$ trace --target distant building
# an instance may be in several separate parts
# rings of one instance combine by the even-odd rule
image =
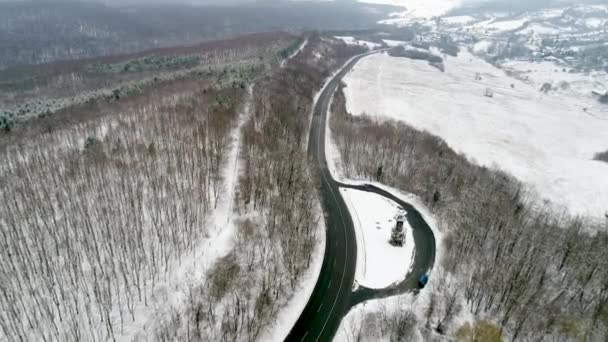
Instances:
[[[406,218],[404,211],[400,211],[395,217],[395,222],[396,220],[395,227],[392,229],[390,243],[395,246],[403,246],[405,243],[405,236],[404,225]]]

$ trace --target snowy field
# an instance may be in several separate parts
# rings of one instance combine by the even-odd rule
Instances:
[[[462,52],[458,57],[445,60],[446,73],[441,72],[424,61],[390,57],[386,54],[376,54],[362,59],[344,79],[348,111],[355,115],[367,114],[373,116],[404,121],[416,128],[426,130],[445,139],[450,146],[479,164],[498,167],[510,173],[530,186],[530,190],[541,198],[551,200],[555,207],[567,209],[574,214],[583,214],[602,220],[608,208],[608,163],[592,160],[595,154],[608,149],[608,122],[582,110],[591,106],[591,100],[554,94],[543,94],[535,86],[508,76],[501,70],[466,52]],[[488,87],[494,93],[492,98],[483,96]],[[476,75],[481,76],[481,80],[476,80]]]
[[[334,38],[341,40],[347,44],[348,45],[357,45],[361,46],[366,47],[371,50],[381,46],[381,44],[376,43],[363,40],[358,40],[351,36],[335,36]]]
[[[355,286],[360,285],[370,288],[384,288],[405,279],[411,265],[415,246],[412,233],[412,228],[405,222],[404,227],[406,235],[404,247],[395,247],[389,243],[391,232],[395,224],[395,216],[402,208],[396,203],[377,194],[351,189],[341,188],[341,193],[352,216],[357,238],[357,264],[355,280]]]
[[[393,14],[394,19],[403,19],[404,23],[407,18],[421,17],[425,17],[429,18],[435,16],[442,15],[466,2],[466,0],[360,0],[360,2],[389,5],[404,7],[406,11]]]
[[[539,90],[545,82],[552,86],[550,93],[576,99],[586,104],[587,112],[594,116],[608,120],[608,106],[600,104],[597,100],[597,96],[593,95],[592,91],[605,94],[608,90],[608,73],[601,71],[595,71],[583,73],[573,72],[569,67],[561,65],[553,61],[544,61],[534,62],[513,60],[502,63],[499,67],[517,73],[519,77]]]

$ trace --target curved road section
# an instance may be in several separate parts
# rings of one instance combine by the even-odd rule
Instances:
[[[435,241],[431,230],[422,217],[413,207],[385,191],[370,185],[355,186],[339,183],[333,179],[327,166],[325,152],[325,124],[330,100],[342,79],[361,58],[380,51],[373,51],[353,58],[328,82],[315,103],[308,147],[309,157],[317,164],[321,181],[321,193],[326,225],[326,245],[321,272],[311,296],[303,312],[287,337],[285,341],[331,341],[337,330],[343,317],[354,304],[373,298],[380,298],[416,289],[416,281],[419,273],[424,273],[433,266],[435,254]],[[353,294],[352,290],[356,268],[357,252],[356,237],[353,222],[345,203],[339,192],[339,187],[347,187],[374,192],[396,201],[408,211],[408,221],[413,228],[416,247],[416,253],[412,270],[403,282],[386,289],[376,290],[360,288]]]

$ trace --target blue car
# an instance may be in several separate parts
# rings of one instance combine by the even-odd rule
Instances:
[[[428,282],[428,275],[424,274],[423,274],[419,277],[418,282],[418,287],[421,289],[425,287],[425,286]]]

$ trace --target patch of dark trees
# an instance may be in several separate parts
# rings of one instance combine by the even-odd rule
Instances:
[[[319,30],[354,29],[368,28],[397,8],[389,6],[335,2],[320,3],[290,2],[273,2],[240,4],[236,6],[186,5],[168,1],[164,4],[155,3],[121,4],[121,8],[103,5],[97,2],[50,0],[46,1],[22,1],[0,2],[0,40],[3,44],[0,54],[0,69],[13,65],[36,64],[138,51],[153,48],[195,43],[247,33],[283,30],[300,30],[304,28]],[[374,7],[373,12],[368,9]]]
[[[443,72],[444,70],[443,59],[439,56],[435,55],[429,51],[425,51],[420,49],[415,49],[407,48],[403,46],[398,46],[388,50],[388,54],[393,57],[400,57],[412,59],[417,60],[423,60],[428,61],[430,65],[438,69]]]
[[[608,151],[604,151],[606,152],[597,153],[594,157],[595,160],[603,161],[608,163]]]

